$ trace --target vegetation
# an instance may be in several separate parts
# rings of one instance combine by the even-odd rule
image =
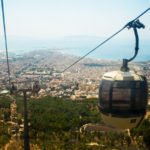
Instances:
[[[97,63],[92,63],[90,64],[84,64],[84,66],[93,67],[102,67],[107,66],[109,65],[96,64]]]
[[[84,66],[93,67],[101,67],[112,66],[114,65],[102,64],[95,63],[91,63],[89,64],[84,64]]]
[[[29,101],[28,100],[29,119],[32,128],[38,131],[47,131],[47,133],[50,133],[56,131],[62,131],[60,130],[66,131],[75,130],[79,129],[82,125],[90,122],[91,123],[102,123],[101,118],[99,112],[97,108],[95,108],[97,104],[96,100],[73,101],[69,100],[65,100],[57,98],[55,98],[45,97],[45,98],[37,100],[33,99]],[[19,100],[17,100],[18,110],[18,112],[23,113],[23,101]],[[96,110],[91,111],[94,107],[95,109]]]
[[[11,136],[8,132],[8,125],[4,124],[5,123],[0,123],[0,149],[2,147],[7,143],[8,143],[11,137]]]
[[[9,121],[10,119],[10,107],[11,101],[9,97],[3,96],[4,97],[0,97],[0,120]]]
[[[66,149],[73,150],[80,150],[86,149],[84,150],[110,149],[114,148],[121,149],[133,149],[137,146],[133,141],[131,137],[126,134],[122,133],[113,133],[109,132],[109,133],[92,132],[88,132],[85,130],[79,132],[81,126],[88,123],[103,124],[100,114],[97,107],[97,99],[88,99],[74,101],[56,98],[46,97],[41,99],[35,100],[37,99],[32,99],[28,102],[29,122],[31,123],[30,130],[30,141],[35,144],[36,144],[42,149],[57,149],[62,150]],[[18,110],[19,113],[23,113],[23,100],[17,100]],[[139,141],[142,150],[146,149],[143,145],[143,140]],[[90,143],[97,143],[94,145],[90,147]],[[135,137],[137,134],[135,131]]]
[[[0,148],[4,146],[5,144],[9,142],[11,136],[8,132],[9,127],[6,123],[6,121],[9,121],[10,119],[10,105],[11,101],[9,97],[3,96],[5,97],[0,97]]]
[[[134,139],[138,139],[137,140],[141,146],[141,142],[140,144],[141,140],[140,141],[139,137],[143,139],[144,142],[148,148],[149,150],[150,148],[150,121],[146,120],[144,120],[144,121],[140,127],[135,129],[133,129],[131,130],[131,134]]]
[[[103,150],[118,149],[122,150],[129,149],[129,150],[136,149],[145,150],[147,145],[149,149],[150,137],[150,122],[147,120],[144,121],[140,128],[135,129],[131,130],[131,136],[123,132],[119,133],[109,132],[88,132],[87,130],[81,129],[81,126],[88,123],[99,124],[103,124],[99,111],[97,107],[97,99],[89,99],[79,100],[73,101],[64,99],[54,98],[48,96],[40,99],[32,99],[28,100],[28,116],[30,124],[29,131],[30,141],[34,146],[43,150]],[[9,142],[11,135],[7,132],[10,127],[1,122],[0,127],[0,147],[4,145]],[[23,97],[18,97],[16,98],[18,117],[18,123],[22,125],[23,111]],[[7,98],[4,97],[4,99],[0,99],[1,109],[2,110],[10,110],[10,105],[11,101]],[[19,140],[16,144],[13,142],[14,145],[9,145],[12,149],[18,145],[22,150],[23,146],[23,135],[21,135]],[[4,117],[4,114],[1,110],[1,113]],[[6,108],[2,108],[3,106]]]
[[[0,108],[10,108],[11,101],[9,97],[5,96],[1,96],[0,99]]]

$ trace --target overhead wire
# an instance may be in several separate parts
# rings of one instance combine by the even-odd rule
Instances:
[[[9,80],[8,78],[9,82],[9,85],[11,81],[10,76],[10,72],[9,59],[8,52],[7,39],[6,29],[5,20],[4,7],[4,5],[3,0],[1,0],[2,16],[3,20],[3,26],[4,34],[5,44],[6,56],[7,62],[8,76]]]
[[[147,12],[150,10],[150,8],[147,9],[138,16],[133,20],[128,23],[123,27],[112,35],[97,46],[91,50],[87,53],[72,64],[63,70],[62,73],[63,73],[70,68],[79,62],[91,53],[103,45],[110,40],[115,36],[125,29],[127,27],[132,23],[137,20]],[[2,13],[3,19],[3,27],[4,31],[5,45],[6,52],[7,62],[8,74],[9,80],[9,84],[10,82],[10,73],[9,60],[8,53],[7,40],[6,29],[5,20],[4,7],[3,0],[1,0]]]
[[[147,12],[150,10],[150,8],[147,9],[134,19],[126,24],[126,25],[119,30],[108,38],[101,43],[97,46],[91,50],[83,56],[69,66],[62,71],[61,73],[63,73],[70,68],[79,62],[91,53],[100,47],[111,39],[122,31],[126,28],[132,23],[136,21]]]

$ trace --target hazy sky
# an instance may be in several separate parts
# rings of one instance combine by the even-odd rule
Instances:
[[[150,0],[4,0],[6,21],[7,32],[8,36],[14,37],[22,37],[45,38],[49,38],[69,36],[80,35],[107,37],[125,25],[129,21],[133,19],[146,9],[150,7]],[[139,20],[146,25],[146,29],[141,32],[141,37],[148,39],[150,36],[150,11]],[[127,32],[123,32],[118,36],[126,38],[131,35]],[[2,18],[0,12],[0,26],[2,31]],[[3,32],[0,32],[0,36],[2,36]]]

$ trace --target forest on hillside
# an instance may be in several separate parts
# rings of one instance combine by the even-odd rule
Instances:
[[[97,99],[91,99],[77,100],[73,101],[59,98],[53,98],[48,96],[40,99],[28,99],[28,106],[29,130],[30,142],[37,145],[40,149],[45,150],[90,150],[121,149],[119,150],[126,149],[137,149],[144,150],[149,147],[150,139],[150,122],[147,120],[144,121],[140,128],[135,129],[131,130],[131,136],[129,136],[123,132],[118,133],[112,132],[89,132],[85,130],[80,130],[83,125],[90,123],[95,124],[104,125],[99,112],[97,105]],[[5,119],[5,124],[0,122],[0,146],[4,145],[11,139],[11,135],[8,131],[9,126],[7,125],[7,121],[9,121],[10,110],[10,106],[11,100],[7,97],[0,97],[0,120]],[[19,95],[16,99],[18,118],[18,125],[24,123],[22,122],[23,114],[23,99]],[[22,144],[23,149],[23,133],[20,137]]]

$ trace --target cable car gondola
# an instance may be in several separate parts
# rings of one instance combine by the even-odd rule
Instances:
[[[99,104],[98,104],[103,120],[105,124],[116,128],[129,129],[137,127],[140,125],[146,113],[147,99],[147,84],[146,77],[137,72],[134,71],[130,71],[129,67],[128,69],[128,62],[132,61],[136,56],[138,52],[138,46],[139,42],[138,37],[137,28],[144,28],[144,25],[137,20],[136,22],[130,22],[128,27],[133,28],[136,40],[135,53],[133,57],[129,59],[123,59],[123,64],[120,70],[119,71],[115,71],[109,72],[104,74],[101,81],[99,91]]]

